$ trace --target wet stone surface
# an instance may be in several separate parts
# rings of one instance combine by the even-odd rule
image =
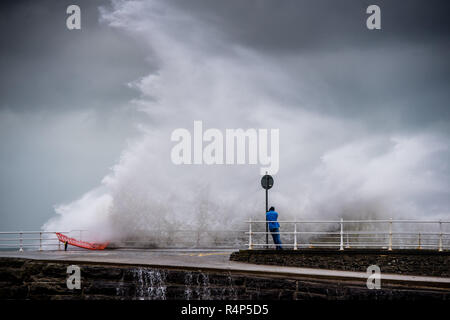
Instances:
[[[232,253],[230,257],[231,261],[245,262],[263,265],[274,265],[307,268],[314,268],[334,270],[366,272],[367,266],[373,265],[377,265],[381,268],[382,272],[394,274],[446,277],[450,277],[450,252],[447,251],[441,252],[429,250],[392,250],[394,251],[364,249],[339,251],[335,250],[309,249],[303,249],[301,250],[285,250],[281,251],[269,250],[242,250]]]
[[[387,286],[379,290],[368,290],[364,282],[359,283],[316,279],[297,279],[283,278],[278,276],[245,274],[235,271],[190,270],[170,268],[159,268],[136,266],[80,263],[81,289],[68,289],[66,283],[68,276],[67,267],[73,263],[43,261],[24,259],[20,261],[15,258],[0,258],[0,299],[66,300],[71,299],[103,300],[107,299],[160,300],[168,299],[181,300],[230,300],[243,299],[266,300],[290,300],[294,299],[311,300],[331,300],[374,299],[378,300],[415,299],[429,299],[446,300],[450,298],[448,289],[430,289]]]

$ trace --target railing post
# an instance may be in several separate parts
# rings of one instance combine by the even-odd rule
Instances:
[[[39,232],[39,243],[40,243],[39,247],[39,251],[42,251],[42,232]]]
[[[392,218],[390,218],[389,227],[389,243],[388,250],[391,251],[392,251]]]
[[[340,249],[338,250],[342,251],[344,250],[343,241],[343,218],[341,218],[340,223]]]
[[[440,232],[439,237],[439,246],[438,251],[441,252],[443,251],[442,246],[442,223],[443,222],[439,221],[439,228]]]
[[[418,238],[418,249],[422,249],[421,246],[421,234],[419,231]]]
[[[19,233],[20,247],[19,252],[23,252],[23,237],[22,232]]]
[[[349,235],[347,232],[346,237],[346,247],[344,248],[350,248],[349,239]]]
[[[294,250],[297,250],[297,225],[294,221]]]
[[[249,224],[249,240],[248,249],[251,250],[252,250],[252,222],[250,217]]]

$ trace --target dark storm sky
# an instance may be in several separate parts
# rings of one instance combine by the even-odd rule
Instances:
[[[128,138],[136,134],[134,124],[143,116],[131,109],[129,101],[140,94],[126,84],[158,69],[158,62],[139,40],[100,21],[98,6],[110,7],[110,1],[31,0],[27,1],[1,1],[0,9],[0,229],[38,229],[53,213],[53,205],[72,200],[97,184],[117,160]],[[300,101],[294,79],[303,72],[295,60],[299,55],[308,60],[312,74],[326,84],[327,95],[333,98],[332,104],[326,101],[309,107],[315,112],[345,118],[352,118],[375,131],[394,131],[414,132],[422,130],[434,131],[450,137],[450,58],[450,3],[446,1],[314,1],[164,0],[164,4],[186,14],[202,26],[214,29],[218,36],[201,49],[213,55],[230,54],[226,47],[241,46],[257,52],[278,64],[288,74],[284,98],[287,102]],[[66,9],[69,4],[78,4],[82,11],[82,31],[70,31],[65,28]],[[371,3],[381,6],[382,30],[369,31],[365,26],[366,9]],[[183,41],[186,31],[175,26],[172,31],[174,38]]]

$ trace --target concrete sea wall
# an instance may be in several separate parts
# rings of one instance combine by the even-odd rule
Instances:
[[[450,300],[450,288],[413,287],[406,285],[384,283],[381,290],[368,290],[365,281],[334,279],[316,279],[304,277],[290,277],[274,274],[254,274],[242,272],[219,270],[206,270],[179,268],[154,267],[72,262],[48,261],[13,258],[0,258],[0,299],[80,299],[84,300],[109,299],[125,300],[129,299],[158,300],[172,299],[181,300],[273,300],[286,299],[309,300],[313,299],[330,300],[361,300],[374,299],[378,300],[419,299]],[[81,289],[68,289],[66,282],[68,276],[67,267],[73,264],[79,266],[81,273]]]
[[[258,264],[288,266],[308,268],[318,268],[336,270],[366,272],[366,268],[371,265],[376,265],[380,267],[381,271],[387,273],[413,275],[445,277],[450,277],[450,251],[439,252],[435,250],[393,250],[393,251],[374,249],[347,249],[343,251],[326,249],[302,249],[300,250],[284,250],[280,251],[272,250],[242,250],[231,254],[230,260]]]

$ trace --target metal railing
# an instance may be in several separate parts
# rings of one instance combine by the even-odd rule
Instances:
[[[242,227],[241,230],[223,230],[201,229],[151,230],[147,230],[135,233],[133,236],[125,238],[111,239],[109,247],[120,248],[138,248],[181,249],[201,248],[220,249],[234,249],[245,248],[246,244],[245,230]]]
[[[402,249],[409,248],[421,249],[426,248],[441,251],[450,249],[450,221],[430,220],[345,220],[341,218],[340,220],[279,221],[280,227],[279,232],[274,232],[280,235],[283,247],[291,247],[295,250],[302,248],[312,248],[317,247],[346,249],[344,248],[380,248],[390,250],[394,248]],[[249,236],[247,246],[250,250],[256,247],[271,247],[274,245],[265,243],[265,235],[273,233],[264,231],[267,221],[248,220],[248,231],[244,233]]]
[[[436,249],[441,251],[450,249],[450,221],[424,220],[341,220],[312,220],[278,221],[281,226],[278,233],[282,240],[282,246],[295,249],[320,247],[327,248],[336,248],[343,250],[350,248],[380,248],[390,250],[397,248]],[[265,231],[266,220],[248,220],[248,231],[228,230],[178,230],[146,232],[133,239],[111,239],[110,245],[115,248],[146,247],[155,243],[155,247],[164,248],[208,247],[223,248],[268,248],[273,246],[271,242],[266,244],[265,235],[272,233]],[[56,248],[61,249],[62,244],[56,236],[55,231],[15,231],[13,232],[0,232],[0,248],[17,249],[22,252],[26,248],[34,248],[40,250]],[[72,230],[59,232],[82,241],[86,230]],[[164,246],[157,245],[164,242]]]
[[[138,232],[135,237],[121,238],[110,238],[108,248],[148,248],[171,249],[203,248],[226,249],[244,248],[246,244],[244,230],[177,230],[147,230],[144,232]],[[22,252],[25,249],[35,249],[40,251],[48,249],[61,249],[63,245],[56,236],[56,232],[81,240],[89,241],[91,233],[87,230],[73,230],[69,231],[22,231],[0,232],[0,249],[17,249]]]
[[[38,248],[39,252],[46,248],[58,247],[59,251],[61,248],[61,243],[56,236],[56,232],[58,232],[70,236],[75,236],[81,241],[83,234],[87,230],[72,230],[70,231],[16,231],[0,232],[0,248],[7,249],[17,249],[21,252],[26,248]]]

